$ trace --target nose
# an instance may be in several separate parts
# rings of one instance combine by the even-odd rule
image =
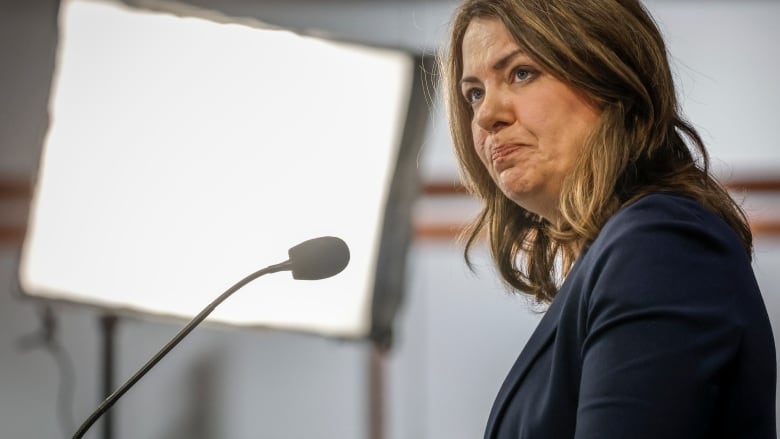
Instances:
[[[515,121],[515,117],[509,97],[507,95],[495,90],[491,92],[486,91],[482,101],[478,107],[474,116],[476,122],[479,127],[488,132],[496,132],[507,126],[511,125]]]

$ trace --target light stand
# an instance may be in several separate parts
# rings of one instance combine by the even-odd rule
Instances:
[[[118,319],[116,315],[109,312],[104,314],[100,318],[100,323],[102,340],[102,366],[103,378],[102,382],[103,388],[102,394],[104,398],[109,397],[114,389],[115,355],[115,342],[116,326]],[[103,418],[103,439],[113,439],[113,419],[112,415],[109,411]]]

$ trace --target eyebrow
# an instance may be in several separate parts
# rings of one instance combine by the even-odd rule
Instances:
[[[492,70],[496,71],[503,70],[512,59],[521,54],[526,52],[522,49],[516,49],[503,57],[493,64]],[[460,84],[468,83],[474,83],[479,81],[476,77],[470,76],[461,79]]]

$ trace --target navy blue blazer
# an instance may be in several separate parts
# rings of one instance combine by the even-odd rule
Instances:
[[[776,363],[774,341],[766,309],[752,271],[750,260],[738,238],[723,220],[687,197],[660,193],[648,195],[616,213],[604,227],[596,240],[582,253],[502,385],[489,417],[485,439],[659,439],[776,438],[775,411]]]

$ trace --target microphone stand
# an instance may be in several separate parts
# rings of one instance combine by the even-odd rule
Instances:
[[[102,360],[103,364],[103,393],[104,397],[109,397],[114,387],[115,331],[115,329],[118,318],[115,314],[107,313],[100,317],[100,322],[102,338],[103,354]],[[111,413],[106,413],[103,422],[103,439],[113,439],[113,425]]]
[[[81,439],[91,426],[106,412],[135,384],[201,322],[220,304],[236,291],[258,277],[267,274],[292,269],[292,262],[290,260],[267,267],[249,275],[235,284],[208,305],[186,325],[178,333],[126,382],[104,400],[98,407],[82,424],[73,436],[73,439]]]

